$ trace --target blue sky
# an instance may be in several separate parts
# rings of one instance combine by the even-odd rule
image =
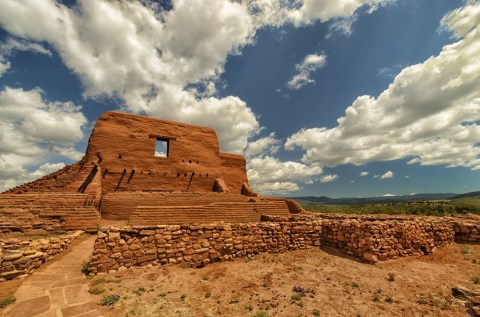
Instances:
[[[283,1],[279,0],[213,1],[114,2],[93,0],[55,2],[51,0],[27,1],[14,0],[0,3],[0,190],[37,178],[81,158],[96,117],[107,110],[119,110],[214,127],[219,135],[222,150],[246,155],[250,181],[254,189],[267,195],[357,197],[439,192],[459,193],[480,190],[480,28],[480,2],[444,0],[356,0],[352,1],[320,0]]]

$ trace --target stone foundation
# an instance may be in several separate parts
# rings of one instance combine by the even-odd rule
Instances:
[[[41,239],[32,239],[22,240],[13,238],[11,239],[0,239],[0,282],[3,281],[13,279],[21,275],[32,273],[36,269],[40,267],[44,263],[52,259],[58,254],[62,252],[77,238],[84,232],[80,231],[75,231],[77,232],[62,235],[57,237]]]
[[[107,233],[99,232],[90,262],[90,270],[94,273],[120,269],[138,265],[182,264],[188,267],[199,267],[213,262],[230,260],[240,257],[250,257],[256,254],[267,252],[280,253],[288,251],[303,249],[310,246],[320,246],[320,238],[321,228],[316,221],[303,222],[292,222],[279,223],[269,222],[260,222],[245,224],[213,224],[191,225],[168,225],[144,227],[138,227],[110,228]]]
[[[458,242],[480,242],[480,216],[476,215],[465,215],[467,216],[457,217],[453,222],[453,227],[455,231],[455,237]]]
[[[456,237],[468,237],[473,241],[477,241],[473,233],[477,225],[466,223],[461,219],[448,217],[384,216],[361,216],[305,214],[287,217],[263,216],[263,221],[245,224],[228,224],[220,223],[192,225],[133,226],[118,228],[111,228],[107,231],[98,234],[90,264],[90,272],[97,273],[123,269],[134,266],[178,264],[188,267],[200,267],[216,261],[226,261],[241,257],[249,257],[261,253],[279,253],[311,247],[327,246],[372,263],[405,256],[428,254],[435,251],[436,247],[452,243]],[[468,234],[461,232],[466,230],[470,230]]]

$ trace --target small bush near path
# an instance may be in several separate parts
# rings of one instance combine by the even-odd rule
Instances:
[[[14,297],[10,297],[0,301],[0,308],[4,308],[10,304],[14,303],[16,300],[16,298]]]
[[[390,283],[391,282],[395,281],[395,274],[393,273],[388,273],[388,275],[387,279]]]
[[[91,294],[98,295],[103,293],[104,291],[104,289],[96,288],[94,288],[88,291]]]
[[[109,306],[113,305],[120,300],[120,295],[116,294],[111,294],[113,295],[108,295],[104,297],[100,303],[100,305],[105,306]]]

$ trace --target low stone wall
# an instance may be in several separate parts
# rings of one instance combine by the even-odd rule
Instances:
[[[476,216],[472,216],[470,217],[466,217],[458,218],[453,221],[453,227],[455,232],[456,240],[460,242],[480,242],[480,217]]]
[[[169,263],[197,267],[218,261],[225,261],[240,257],[248,257],[265,252],[279,253],[289,251],[303,249],[310,246],[320,246],[321,227],[318,221],[287,222],[261,222],[242,224],[169,225],[146,227],[135,227],[111,228],[106,232],[100,232],[97,237],[93,254],[90,260],[90,269],[91,273],[106,272],[113,270],[119,270],[138,265],[142,266],[150,264],[156,265]]]
[[[360,258],[372,263],[405,256],[428,254],[435,251],[436,247],[451,243],[459,232],[468,227],[469,237],[476,239],[475,229],[480,229],[476,224],[472,227],[459,224],[459,219],[448,217],[409,216],[376,216],[320,215],[307,213],[288,217],[262,216],[262,222],[243,224],[224,224],[141,226],[113,228],[98,234],[93,254],[90,261],[90,270],[94,273],[120,270],[133,266],[176,264],[196,267],[217,261],[225,261],[240,257],[247,257],[264,252],[277,253],[313,247],[327,246],[337,249],[346,254]],[[455,229],[457,225],[462,229]]]
[[[372,221],[366,220],[345,220],[325,219],[322,223],[323,228],[322,245],[329,246],[340,250],[348,254],[373,262],[380,260],[394,259],[402,256],[421,255],[433,252],[437,246],[448,244],[454,241],[454,232],[450,224],[446,221],[442,220],[423,219],[418,219],[401,221],[395,220],[388,220],[384,221],[376,220]]]
[[[75,232],[51,238],[39,239],[32,239],[22,240],[14,238],[10,239],[0,239],[0,282],[12,279],[25,274],[30,274],[44,263],[63,251],[77,238],[84,232],[82,231]]]

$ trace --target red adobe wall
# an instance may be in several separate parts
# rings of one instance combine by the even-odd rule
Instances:
[[[248,183],[245,160],[242,156],[224,153],[220,153],[217,135],[213,129],[209,128],[117,112],[106,112],[99,118],[92,132],[84,160],[89,174],[96,167],[96,172],[91,183],[83,184],[85,192],[97,190],[96,186],[101,185],[102,194],[114,191],[135,191],[139,190],[154,191],[179,191],[202,192],[212,191],[216,178],[222,178],[230,191],[234,193],[240,193],[244,182]],[[157,138],[168,142],[168,157],[154,157]],[[83,185],[77,183],[73,187]],[[95,178],[101,178],[98,183]]]
[[[212,192],[217,179],[223,179],[221,187],[229,192],[241,194],[244,182],[248,185],[245,159],[239,155],[220,152],[217,135],[212,128],[198,126],[113,111],[101,115],[97,121],[90,137],[86,153],[81,161],[60,171],[46,176],[39,180],[11,189],[9,193],[52,191],[81,192],[101,198],[105,193],[117,191],[163,191]],[[155,157],[155,146],[158,138],[168,142],[168,157]]]

